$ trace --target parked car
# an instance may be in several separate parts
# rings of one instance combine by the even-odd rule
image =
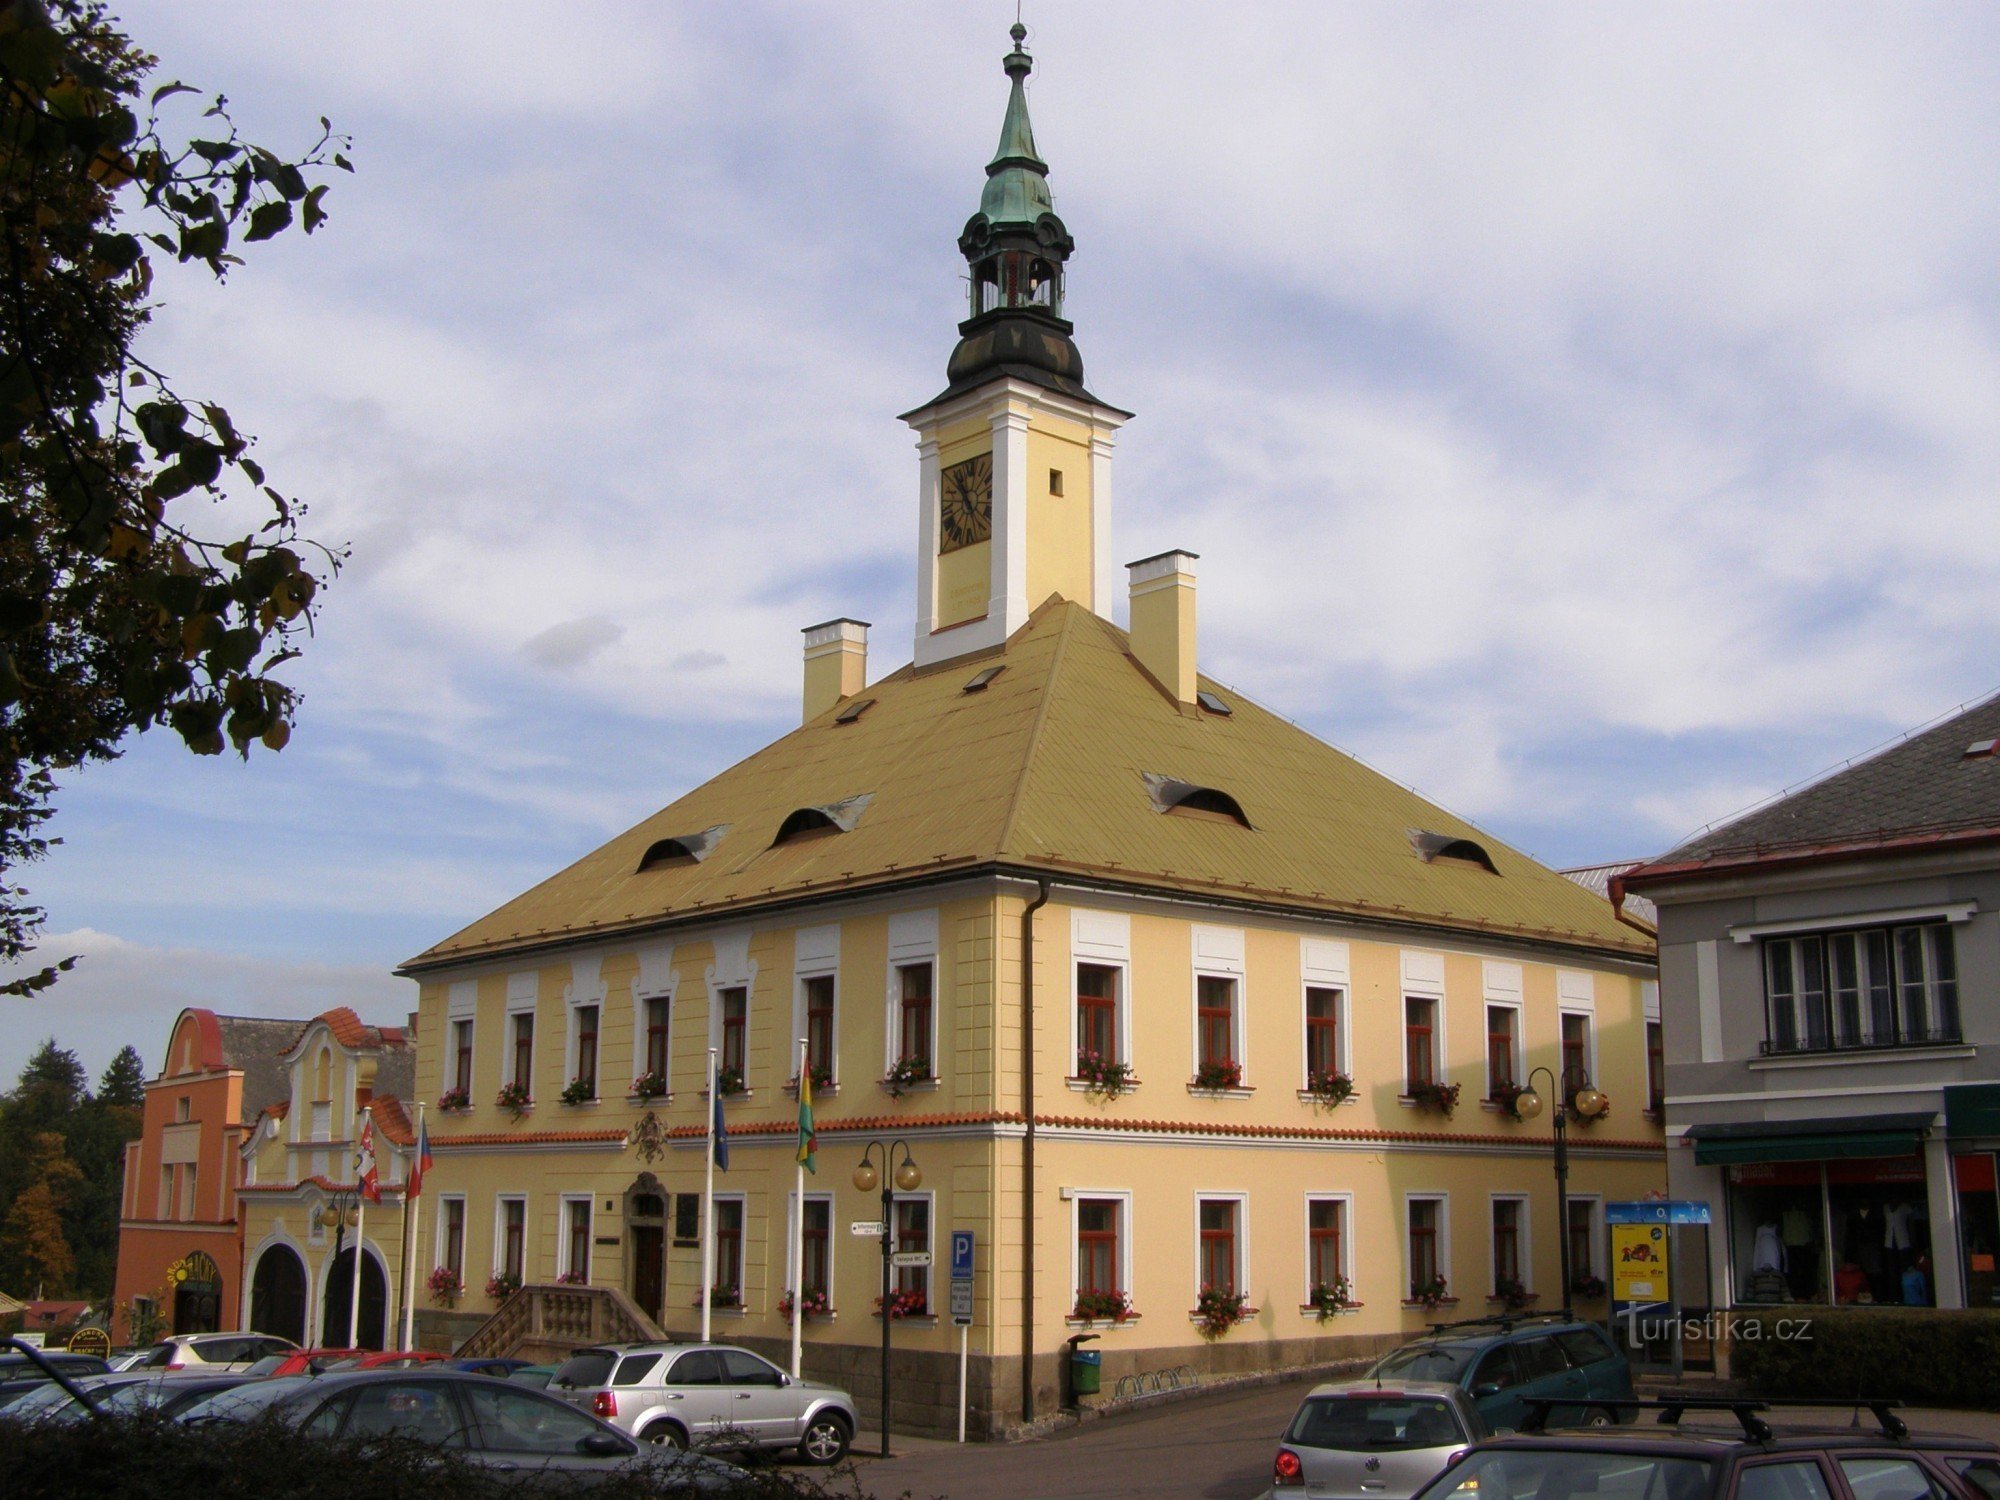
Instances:
[[[53,1419],[57,1413],[69,1410],[82,1414],[85,1409],[65,1386],[53,1380],[46,1380],[10,1403],[4,1411],[9,1420],[29,1423]],[[71,1384],[88,1395],[93,1404],[123,1386],[137,1384],[149,1378],[147,1372],[106,1372],[72,1379]]]
[[[1282,1437],[1273,1464],[1272,1496],[1281,1498],[1288,1488],[1300,1487],[1315,1500],[1407,1500],[1473,1443],[1490,1435],[1470,1396],[1454,1384],[1417,1381],[1388,1384],[1371,1380],[1321,1384],[1308,1393]]]
[[[93,1410],[113,1414],[134,1415],[144,1411],[168,1417],[204,1398],[241,1384],[250,1378],[247,1374],[231,1373],[209,1375],[196,1372],[133,1370],[86,1377],[74,1382],[88,1398],[87,1404],[53,1381],[45,1383],[8,1408],[8,1417],[25,1422],[69,1422],[87,1419]]]
[[[1488,1428],[1497,1433],[1519,1427],[1532,1397],[1566,1398],[1550,1425],[1611,1425],[1622,1408],[1602,1403],[1630,1402],[1634,1394],[1629,1362],[1600,1326],[1556,1315],[1499,1318],[1438,1326],[1432,1333],[1382,1357],[1366,1373],[1369,1378],[1434,1381],[1456,1385],[1471,1396]]]
[[[1417,1500],[1579,1500],[1587,1495],[1612,1500],[1825,1500],[1844,1493],[1858,1500],[1989,1500],[2000,1491],[2000,1447],[1984,1440],[1944,1434],[1911,1434],[1887,1407],[1876,1405],[1876,1426],[1782,1427],[1770,1422],[1771,1407],[1757,1401],[1665,1401],[1631,1402],[1628,1415],[1657,1409],[1661,1419],[1624,1428],[1546,1432],[1532,1416],[1521,1431],[1477,1444],[1421,1492]],[[1710,1412],[1723,1417],[1729,1425],[1681,1421],[1681,1415]],[[1829,1407],[1844,1416],[1859,1407]]]
[[[718,1493],[739,1487],[747,1477],[733,1466],[700,1455],[662,1452],[553,1397],[503,1379],[434,1367],[380,1371],[351,1371],[253,1381],[194,1405],[180,1415],[184,1423],[272,1420],[314,1435],[347,1439],[396,1436],[427,1443],[515,1480],[538,1473],[564,1477],[634,1478],[657,1483],[669,1492],[688,1487]]]
[[[268,1356],[294,1351],[299,1347],[287,1339],[273,1335],[238,1332],[172,1336],[147,1348],[125,1369],[203,1369],[211,1372],[246,1371],[255,1362]]]
[[[448,1357],[437,1352],[321,1348],[317,1349],[298,1349],[267,1355],[248,1366],[245,1373],[259,1378],[303,1374],[319,1374],[348,1369],[402,1368],[446,1361]]]
[[[481,1357],[462,1358],[452,1357],[449,1362],[451,1368],[477,1373],[509,1378],[520,1372],[534,1367],[526,1360],[507,1358]],[[551,1365],[544,1367],[552,1374],[556,1367]]]
[[[4,1411],[12,1404],[50,1380],[45,1368],[24,1354],[0,1354],[0,1411]],[[108,1373],[107,1362],[99,1357],[59,1353],[41,1355],[41,1359],[72,1379]]]
[[[538,1389],[546,1389],[560,1366],[553,1364],[536,1364],[523,1366],[509,1372],[504,1378]]]
[[[551,1393],[641,1439],[674,1447],[778,1450],[796,1448],[806,1463],[830,1465],[844,1456],[859,1422],[851,1395],[833,1386],[798,1380],[748,1350],[721,1344],[646,1343],[580,1348],[558,1368],[547,1387]]]

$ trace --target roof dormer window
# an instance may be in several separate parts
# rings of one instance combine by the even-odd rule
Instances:
[[[1498,871],[1490,855],[1482,845],[1472,839],[1420,830],[1410,830],[1409,835],[1417,856],[1427,864],[1442,861],[1471,864],[1497,875]]]
[[[772,848],[811,838],[825,837],[849,831],[854,827],[872,800],[873,794],[868,793],[833,803],[797,808],[785,818],[772,841]]]
[[[638,871],[698,863],[710,854],[729,825],[715,825],[699,833],[661,838],[647,848],[638,866]]]
[[[1151,773],[1142,773],[1153,806],[1159,813],[1232,823],[1247,829],[1253,826],[1236,798],[1225,791]]]

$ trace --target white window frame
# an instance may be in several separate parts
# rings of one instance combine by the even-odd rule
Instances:
[[[1437,1203],[1437,1271],[1445,1280],[1447,1298],[1457,1298],[1460,1294],[1452,1266],[1450,1193],[1446,1191],[1414,1190],[1403,1193],[1400,1256],[1403,1266],[1399,1302],[1411,1303],[1410,1291],[1414,1283],[1414,1264],[1411,1252],[1411,1206],[1419,1201]]]
[[[1491,1100],[1495,1095],[1496,1081],[1491,1064],[1490,1038],[1492,1029],[1490,1012],[1494,1010],[1511,1010],[1513,1018],[1512,1064],[1513,1084],[1524,1087],[1526,1079],[1524,1033],[1525,1012],[1521,1002],[1495,998],[1489,995],[1484,1003],[1482,1034],[1482,1069],[1485,1079],[1484,1099]]]
[[[1191,930],[1192,973],[1190,979],[1190,1077],[1200,1066],[1200,981],[1204,978],[1224,978],[1232,982],[1231,1028],[1231,1058],[1240,1069],[1240,1087],[1250,1087],[1251,1073],[1247,1042],[1247,978],[1244,929],[1194,924]]]
[[[672,1092],[672,1072],[674,1060],[673,1031],[676,1014],[677,974],[673,966],[674,945],[670,942],[641,947],[637,953],[639,971],[632,984],[632,1072],[634,1080],[645,1070],[647,1061],[648,1005],[655,1000],[665,1001],[667,1020],[666,1052],[663,1079],[669,1097]]]
[[[1132,1192],[1127,1189],[1076,1187],[1067,1190],[1069,1199],[1069,1308],[1073,1311],[1080,1284],[1080,1209],[1084,1200],[1104,1200],[1118,1202],[1117,1277],[1118,1288],[1129,1300],[1133,1299],[1131,1250],[1133,1237]]]
[[[795,929],[792,995],[792,1029],[786,1041],[787,1051],[781,1076],[789,1081],[799,1073],[798,1039],[807,1035],[807,980],[830,977],[833,982],[833,1005],[830,1067],[834,1086],[838,1086],[842,1000],[840,978],[841,927],[838,923]]]
[[[932,981],[930,1051],[932,1078],[942,1079],[944,1071],[940,1050],[941,1016],[944,1000],[943,975],[939,943],[939,914],[935,908],[890,914],[884,1000],[883,1045],[883,1073],[885,1077],[900,1059],[901,1017],[901,969],[921,964],[930,965]]]
[[[604,1078],[604,1047],[607,991],[602,976],[602,954],[576,956],[571,960],[572,977],[564,995],[565,1057],[563,1084],[565,1088],[577,1077],[580,1063],[580,1010],[593,1006],[597,1009],[597,1051],[592,1082],[592,1098],[602,1098]]]
[[[705,968],[704,979],[707,997],[707,1045],[717,1053],[719,1068],[721,1064],[722,1025],[721,991],[739,987],[745,991],[744,1044],[745,1092],[749,1091],[756,1051],[752,1023],[756,980],[759,965],[749,957],[750,933],[748,929],[737,929],[716,935],[713,941],[714,960]],[[791,1077],[791,1059],[787,1058],[783,1077]]]
[[[1331,989],[1338,993],[1337,1008],[1336,1045],[1340,1070],[1352,1078],[1354,1074],[1351,1032],[1353,1010],[1349,946],[1345,941],[1305,937],[1300,939],[1300,1089],[1310,1088],[1308,990]]]
[[[460,1207],[462,1230],[460,1276],[464,1279],[470,1250],[470,1221],[466,1194],[440,1194],[438,1211],[434,1214],[432,1263],[434,1268],[444,1266],[447,1241],[444,1205],[455,1201]]]
[[[924,1292],[924,1302],[928,1316],[937,1316],[938,1310],[935,1298],[935,1269],[939,1248],[939,1223],[936,1211],[934,1190],[925,1189],[910,1193],[896,1192],[892,1194],[891,1219],[888,1226],[893,1250],[896,1239],[895,1205],[921,1201],[926,1205],[927,1241],[932,1259],[932,1266],[920,1268]],[[896,1281],[892,1276],[892,1287]]]
[[[1446,1042],[1448,1017],[1446,999],[1444,954],[1435,951],[1406,949],[1400,951],[1401,985],[1398,995],[1397,1029],[1399,1082],[1402,1096],[1408,1098],[1409,1085],[1407,1053],[1408,999],[1419,999],[1434,1002],[1431,1047],[1432,1078],[1438,1083],[1451,1082],[1448,1064],[1449,1052]]]
[[[1204,1203],[1226,1201],[1236,1204],[1233,1277],[1235,1292],[1248,1298],[1248,1267],[1251,1263],[1250,1250],[1249,1196],[1246,1192],[1197,1190],[1193,1195],[1192,1236],[1193,1249],[1191,1307],[1197,1303],[1201,1292],[1202,1246],[1201,1209]]]
[[[593,1238],[595,1231],[595,1195],[591,1193],[563,1193],[559,1197],[557,1259],[557,1276],[567,1275],[576,1268],[570,1262],[570,1220],[573,1207],[581,1203],[585,1211],[588,1238]],[[588,1272],[588,1266],[581,1268]]]
[[[1072,913],[1071,961],[1069,967],[1069,1048],[1064,1069],[1066,1076],[1074,1077],[1081,1046],[1081,1035],[1078,1023],[1078,966],[1085,963],[1118,971],[1114,1025],[1119,1051],[1118,1061],[1129,1067],[1134,1066],[1130,1025],[1132,965],[1129,915],[1123,913],[1077,908]]]
[[[1516,1251],[1520,1269],[1520,1280],[1525,1292],[1536,1292],[1532,1246],[1532,1209],[1529,1194],[1515,1192],[1489,1193],[1487,1259],[1491,1276],[1498,1224],[1500,1203],[1516,1204]],[[1489,1296],[1494,1289],[1490,1285],[1487,1289]]]
[[[523,1285],[531,1281],[532,1243],[532,1219],[530,1215],[530,1195],[523,1193],[496,1194],[494,1202],[492,1248],[492,1270],[494,1275],[500,1275],[505,1269],[505,1205],[515,1201],[522,1206],[522,1260],[520,1272]]]
[[[1354,1269],[1355,1213],[1353,1193],[1310,1191],[1304,1194],[1304,1210],[1301,1227],[1303,1293],[1301,1299],[1302,1306],[1310,1300],[1314,1286],[1312,1256],[1312,1205],[1323,1202],[1337,1203],[1342,1206],[1341,1261],[1339,1272],[1348,1282],[1350,1300],[1359,1301]]]
[[[473,980],[452,981],[447,991],[445,1038],[447,1072],[446,1089],[464,1087],[469,1101],[474,1093],[480,1033],[477,1017],[477,982]],[[456,1078],[456,1032],[461,1023],[468,1027],[468,1075],[462,1079]]]
[[[822,1203],[828,1206],[827,1292],[830,1306],[837,1286],[837,1267],[836,1202],[834,1192],[808,1192],[803,1196],[807,1204]],[[799,1244],[799,1194],[789,1191],[786,1195],[787,1207],[785,1253],[785,1281],[780,1295],[790,1292],[798,1277],[795,1250]]]

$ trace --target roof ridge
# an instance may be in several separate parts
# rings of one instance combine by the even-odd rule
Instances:
[[[1012,847],[1012,839],[1025,796],[1027,784],[1036,763],[1037,752],[1055,700],[1054,684],[1063,664],[1072,633],[1075,616],[1075,609],[1062,609],[1059,629],[1051,650],[1042,696],[1025,742],[1021,763],[995,845],[995,857],[1003,855]],[[1033,614],[1017,635],[1023,634],[1034,626]]]

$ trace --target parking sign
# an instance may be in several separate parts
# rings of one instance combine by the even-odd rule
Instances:
[[[974,1252],[974,1231],[967,1229],[954,1229],[951,1233],[951,1279],[955,1281],[969,1281],[973,1278]]]

